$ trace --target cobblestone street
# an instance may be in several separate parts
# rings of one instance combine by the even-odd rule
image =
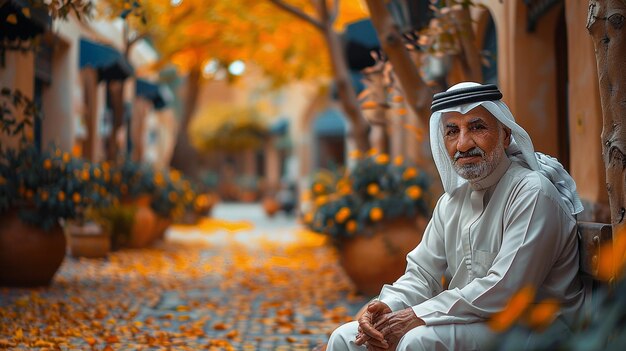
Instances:
[[[51,287],[31,290],[23,289],[0,289],[0,347],[15,350],[45,349],[78,350],[308,350],[327,340],[328,335],[337,324],[351,318],[366,301],[365,297],[353,295],[350,283],[339,267],[336,252],[324,243],[324,237],[303,230],[293,218],[281,213],[269,220],[258,205],[220,204],[215,209],[211,219],[205,219],[195,226],[173,226],[167,233],[166,240],[151,249],[117,251],[104,260],[66,258]]]

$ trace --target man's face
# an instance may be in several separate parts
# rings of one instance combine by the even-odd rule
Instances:
[[[462,177],[470,181],[476,181],[484,178],[492,172],[505,155],[505,150],[510,143],[510,130],[499,123],[495,117],[483,107],[479,106],[464,115],[457,112],[445,112],[442,117],[444,143],[455,170]]]

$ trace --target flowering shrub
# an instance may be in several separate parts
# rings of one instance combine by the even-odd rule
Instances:
[[[419,215],[430,216],[429,201],[427,200],[429,181],[427,175],[414,166],[409,164],[400,156],[391,162],[388,155],[371,150],[368,154],[363,156],[356,154],[357,163],[351,170],[333,172],[326,170],[317,174],[312,183],[309,196],[312,208],[304,214],[304,222],[312,230],[330,235],[334,240],[366,233],[363,229],[383,220],[401,217],[415,218]]]
[[[93,165],[58,149],[51,149],[40,151],[32,144],[24,144],[19,149],[11,148],[4,150],[0,156],[0,212],[17,209],[20,217],[23,221],[39,226],[47,230],[61,219],[81,218],[87,208],[94,206],[102,206],[112,201],[112,196],[102,186],[103,172],[99,165]]]

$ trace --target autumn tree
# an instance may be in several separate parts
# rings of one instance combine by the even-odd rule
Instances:
[[[306,12],[306,10],[281,0],[268,0],[281,9],[291,14],[314,27],[322,34],[328,51],[335,81],[340,101],[344,112],[351,124],[351,129],[349,137],[353,138],[355,143],[356,148],[362,151],[366,151],[369,147],[366,122],[358,105],[357,97],[351,81],[345,52],[338,32],[335,28],[335,22],[338,16],[339,6],[339,0],[333,0],[331,5],[325,0],[312,0],[313,14]]]
[[[587,26],[594,43],[598,74],[603,118],[603,128],[601,138],[603,150],[603,157],[606,170],[606,184],[608,192],[611,215],[611,222],[615,232],[624,227],[626,212],[626,125],[626,64],[626,35],[625,30],[626,2],[622,0],[590,0]]]

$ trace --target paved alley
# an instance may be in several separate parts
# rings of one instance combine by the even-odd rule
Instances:
[[[117,251],[103,260],[66,258],[52,285],[48,288],[30,289],[0,289],[0,349],[23,350],[264,350],[309,350],[319,343],[327,341],[328,335],[337,324],[349,319],[367,299],[354,295],[350,284],[338,265],[336,253],[323,241],[325,237],[302,230],[294,218],[280,213],[268,219],[258,204],[220,204],[214,210],[212,218],[203,219],[197,226],[173,226],[167,233],[165,241],[150,249]]]

